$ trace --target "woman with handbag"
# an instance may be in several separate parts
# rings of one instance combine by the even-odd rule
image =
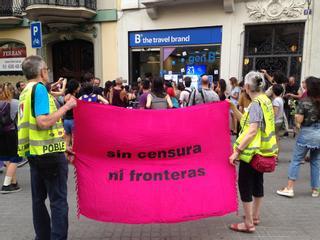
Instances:
[[[260,224],[260,210],[264,194],[263,181],[263,172],[274,170],[275,163],[275,159],[278,149],[275,134],[275,119],[271,100],[263,93],[265,82],[263,75],[258,72],[250,72],[245,77],[244,89],[253,101],[249,106],[247,111],[243,114],[231,103],[231,108],[234,113],[236,118],[240,121],[241,131],[235,143],[233,153],[229,159],[231,164],[235,166],[237,161],[240,160],[238,181],[240,196],[243,203],[244,213],[244,221],[230,226],[231,230],[240,232],[251,233],[255,232],[255,225]],[[267,164],[271,163],[271,169],[263,168],[265,161]],[[258,168],[262,166],[262,169]]]
[[[294,197],[294,184],[298,177],[301,162],[305,157],[308,151],[310,150],[311,179],[311,188],[312,190],[311,197],[319,197],[319,191],[320,183],[319,179],[320,163],[320,78],[309,77],[306,79],[307,93],[308,93],[307,97],[300,101],[297,110],[295,117],[296,125],[298,129],[301,129],[296,141],[296,143],[291,162],[289,166],[287,186],[281,190],[276,191],[278,195],[288,197]]]

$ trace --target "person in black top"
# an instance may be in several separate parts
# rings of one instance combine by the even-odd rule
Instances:
[[[65,131],[66,141],[67,146],[71,146],[72,144],[72,135],[74,126],[74,122],[73,111],[72,109],[68,111],[67,111],[64,117],[64,127]],[[72,79],[68,81],[66,88],[66,96],[64,97],[64,101],[67,102],[70,98],[75,97],[79,93],[80,89],[80,83],[76,80]]]
[[[294,117],[292,113],[292,108],[296,107],[294,105],[296,104],[292,103],[290,107],[290,105],[289,103],[294,100],[289,94],[298,95],[299,87],[298,83],[297,85],[295,77],[291,76],[289,79],[288,83],[286,84],[285,91],[284,99],[285,101],[284,107],[286,116],[288,121],[289,127],[289,128],[293,128],[294,122]]]

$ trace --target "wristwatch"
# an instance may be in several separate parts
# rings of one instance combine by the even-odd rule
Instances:
[[[240,154],[244,151],[242,150],[238,147],[236,147],[235,150],[238,154]]]

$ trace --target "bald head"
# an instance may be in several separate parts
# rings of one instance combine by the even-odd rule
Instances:
[[[206,75],[204,75],[201,77],[201,81],[202,85],[208,85],[209,83],[209,77]]]

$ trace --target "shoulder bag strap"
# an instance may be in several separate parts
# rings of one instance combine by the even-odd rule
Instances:
[[[36,88],[39,83],[37,83],[32,87],[31,100],[31,112],[33,117],[35,118],[35,94]]]
[[[200,95],[201,94],[203,101],[203,103],[206,103],[203,91],[202,90],[201,88],[199,91]]]

